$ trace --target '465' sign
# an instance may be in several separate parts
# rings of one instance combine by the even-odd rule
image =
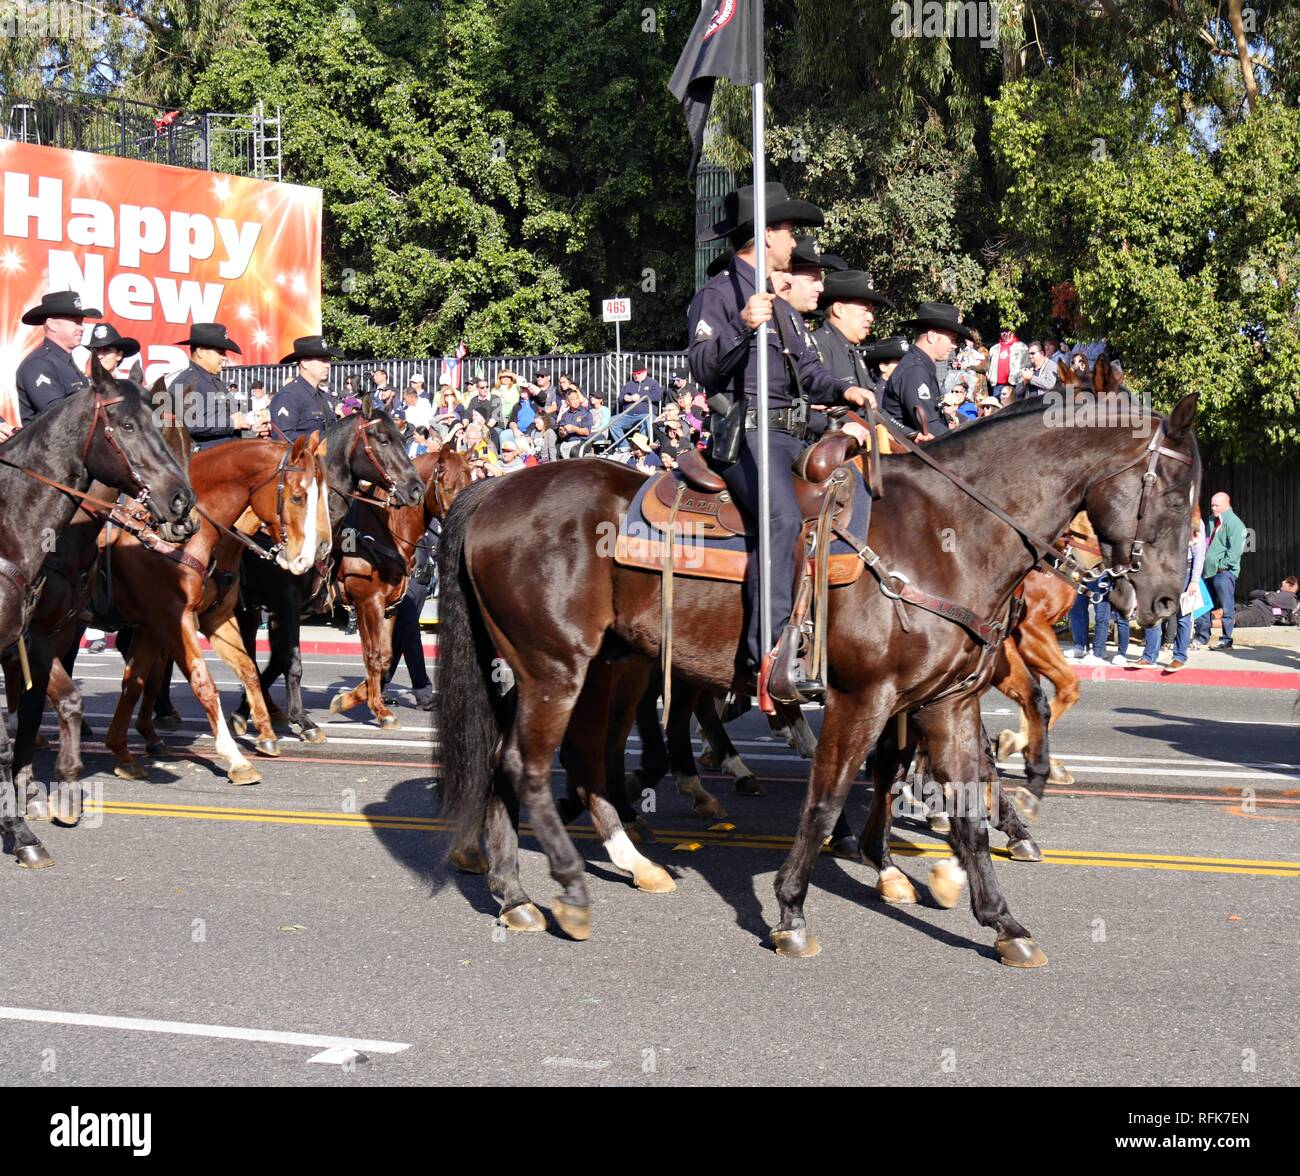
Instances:
[[[623,322],[630,321],[631,313],[631,305],[630,298],[624,297],[610,298],[603,301],[603,322]]]

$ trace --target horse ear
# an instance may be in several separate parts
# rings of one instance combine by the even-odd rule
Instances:
[[[328,442],[327,437],[322,435],[317,443],[313,448],[314,454],[320,461],[324,462],[328,453]],[[313,433],[313,439],[318,434]]]
[[[1057,369],[1057,375],[1059,382],[1069,385],[1075,383],[1075,374],[1069,364],[1062,360],[1058,360],[1056,365]]]
[[[166,391],[166,386],[164,378],[160,376],[155,381],[149,389],[149,396],[152,402],[156,404],[164,395]]]
[[[306,436],[305,445],[305,449],[310,452],[316,451],[320,441],[320,430],[314,430]]]
[[[1115,386],[1114,377],[1108,353],[1104,353],[1097,358],[1094,364],[1093,377],[1093,383],[1094,391],[1100,396],[1112,390]]]
[[[1198,404],[1199,394],[1194,391],[1184,396],[1175,407],[1168,418],[1167,433],[1170,439],[1180,439],[1188,433],[1194,423]]]
[[[293,441],[290,453],[290,461],[295,463],[300,462],[307,445],[307,438],[301,434]]]
[[[374,413],[374,407],[372,394],[368,392],[361,398],[361,407],[360,412],[364,419],[368,420],[372,418]]]

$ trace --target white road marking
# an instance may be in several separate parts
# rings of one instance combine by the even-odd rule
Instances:
[[[252,1028],[58,1011],[5,1007],[0,1006],[0,1020],[81,1026],[308,1047],[325,1051],[357,1051],[361,1053],[397,1054],[410,1048],[410,1043],[404,1043]],[[323,1061],[323,1056],[319,1054],[308,1060]],[[347,1059],[341,1056],[335,1064],[340,1064]]]

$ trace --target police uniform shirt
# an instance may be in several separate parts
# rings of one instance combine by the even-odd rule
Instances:
[[[857,350],[853,348],[835,326],[828,321],[812,334],[813,342],[823,362],[835,376],[851,378],[854,384],[869,389],[871,384],[865,364]]]
[[[25,358],[17,369],[16,378],[21,424],[26,426],[44,409],[90,386],[89,380],[76,366],[70,354],[47,338]]]
[[[333,417],[333,412],[325,394],[299,375],[284,384],[272,400],[269,411],[273,437],[281,435],[291,441],[317,430],[323,435]]]
[[[925,410],[928,434],[936,436],[949,431],[941,411],[942,398],[940,394],[935,363],[917,347],[913,346],[907,352],[897,366],[885,387],[881,408],[911,436],[920,431],[920,424],[916,409],[921,408]]]
[[[228,387],[220,378],[191,363],[173,378],[168,386],[174,413],[188,430],[197,448],[201,449],[240,436],[232,421],[234,412]]]
[[[757,333],[742,322],[739,315],[756,288],[753,265],[734,257],[729,266],[704,285],[692,301],[688,317],[689,361],[692,374],[710,396],[722,391],[747,397],[750,410],[757,407]],[[822,363],[801,319],[783,298],[774,300],[774,320],[767,329],[769,409],[787,409],[797,395],[783,352],[783,332],[805,393],[812,403],[831,404],[842,398],[843,392],[858,383],[855,379],[833,375]],[[785,331],[778,330],[777,316],[784,316]]]

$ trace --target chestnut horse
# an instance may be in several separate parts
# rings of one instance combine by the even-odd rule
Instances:
[[[413,459],[416,472],[427,488],[421,506],[385,507],[358,501],[344,526],[346,541],[336,574],[342,596],[356,611],[367,677],[353,689],[340,691],[330,703],[330,713],[341,714],[366,701],[380,726],[391,730],[401,725],[383,701],[381,680],[391,661],[395,609],[405,595],[420,544],[431,519],[443,520],[457,494],[472,482],[470,460],[448,446]]]
[[[867,753],[893,726],[894,716],[924,707],[934,773],[943,783],[981,780],[987,771],[978,700],[1011,614],[1011,596],[1071,517],[1084,508],[1132,584],[1139,623],[1152,623],[1176,607],[1184,570],[1186,529],[1200,469],[1193,426],[1197,398],[1190,394],[1165,421],[1132,406],[1121,421],[1094,416],[1077,428],[1049,397],[1017,405],[889,461],[890,492],[873,510],[869,539],[879,558],[863,551],[871,572],[829,594],[829,676],[824,719],[794,845],[776,880],[781,918],[771,937],[779,953],[806,957],[821,949],[807,928],[803,907],[814,863]],[[456,734],[444,744],[443,799],[460,837],[485,827],[489,883],[506,925],[529,931],[546,925],[518,878],[517,817],[522,802],[563,892],[551,906],[560,928],[577,940],[590,937],[590,903],[582,860],[560,820],[551,791],[551,758],[569,731],[567,769],[577,776],[599,835],[615,864],[654,891],[671,889],[671,879],[632,846],[605,789],[606,742],[627,735],[631,713],[609,713],[611,661],[625,656],[659,658],[660,577],[612,561],[611,538],[643,479],[633,471],[594,459],[539,466],[461,493],[444,528],[440,551],[441,673],[459,688],[438,693],[438,729]],[[719,692],[734,686],[743,615],[740,591],[734,584],[681,576],[676,587],[675,667],[684,677]],[[970,878],[972,909],[979,923],[994,928],[999,958],[1018,967],[1047,963],[1029,931],[1013,917],[998,889],[981,811],[954,812],[951,838],[958,862]],[[942,613],[895,603],[879,586],[905,582],[938,599]],[[504,659],[515,677],[513,708],[501,701],[496,659]],[[972,538],[952,551],[947,527]],[[584,719],[569,730],[575,707]],[[534,607],[540,590],[548,608]]]
[[[165,445],[136,384],[114,378],[95,362],[91,365],[90,387],[51,406],[0,447],[0,500],[22,507],[0,515],[0,649],[7,649],[20,639],[35,606],[34,595],[42,564],[73,517],[93,480],[139,497],[154,521],[183,524],[196,500],[188,479]],[[0,834],[11,836],[19,864],[32,869],[51,865],[52,859],[31,831],[20,807],[12,773],[14,758],[6,723],[0,720]],[[29,696],[38,720],[47,684],[34,675]]]
[[[145,695],[136,727],[152,755],[167,750],[154,727],[152,696],[161,683],[162,662],[168,655],[179,664],[206,713],[215,738],[217,753],[228,760],[230,781],[248,785],[261,779],[229,733],[216,687],[202,655],[198,634],[208,635],[214,650],[236,672],[253,702],[253,715],[259,731],[258,752],[272,756],[280,754],[251,661],[233,618],[241,554],[252,541],[233,529],[237,522],[250,531],[262,524],[272,533],[274,561],[293,574],[311,569],[329,542],[327,488],[315,435],[288,444],[263,440],[233,440],[196,453],[190,460],[190,476],[198,496],[202,526],[175,560],[154,552],[130,535],[117,531],[108,547],[116,609],[134,630],[124,673],[123,689],[105,741],[117,760],[116,775],[139,780],[146,772],[127,748],[127,727],[136,703]]]

